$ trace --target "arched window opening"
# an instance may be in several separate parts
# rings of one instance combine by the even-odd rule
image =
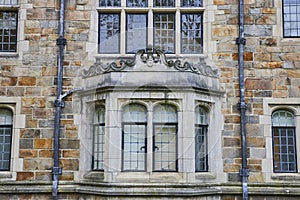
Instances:
[[[142,105],[135,103],[128,105],[124,107],[122,115],[122,171],[146,171],[146,159],[147,145],[146,147],[147,142],[146,138],[147,120],[147,109]]]
[[[278,173],[289,172],[289,173],[293,172],[297,172],[296,146],[296,136],[294,118],[294,114],[286,110],[276,110],[272,115],[272,129],[273,151],[273,168],[274,172]]]
[[[208,125],[207,114],[206,110],[203,107],[197,106],[195,110],[195,170],[199,172],[207,172],[208,170],[208,161],[207,142],[207,135]]]
[[[154,111],[153,128],[154,126],[153,147],[154,154],[153,159],[153,171],[177,171],[177,136],[178,122],[177,111],[176,107],[168,104],[160,104],[154,108]]]
[[[11,150],[12,139],[13,121],[13,114],[11,110],[2,108],[1,110],[0,108],[0,170],[2,171],[6,171],[10,170]]]
[[[103,170],[104,164],[104,153],[105,133],[105,107],[101,105],[96,107],[94,115],[93,136],[93,164],[92,169],[95,170]]]

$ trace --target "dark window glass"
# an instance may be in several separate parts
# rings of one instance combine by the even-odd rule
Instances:
[[[120,31],[120,15],[118,14],[100,14],[99,17],[99,52],[102,53],[119,53],[120,39],[119,35]]]
[[[181,17],[181,38],[182,36],[181,45],[181,53],[189,53],[191,54],[200,53],[204,52],[202,50],[202,14],[182,14]]]
[[[117,7],[121,6],[121,0],[100,0],[100,7]]]
[[[127,0],[127,7],[147,7],[148,5],[148,4],[147,0]]]
[[[181,0],[181,6],[184,7],[201,7],[202,5],[202,1],[200,0]]]
[[[208,171],[208,162],[207,143],[207,129],[208,125],[207,120],[207,113],[203,108],[198,106],[195,111],[195,163],[195,167],[196,171],[200,171],[204,172]]]

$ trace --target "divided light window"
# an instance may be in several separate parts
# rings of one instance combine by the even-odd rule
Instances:
[[[296,145],[296,137],[294,117],[293,113],[286,110],[276,110],[272,115],[272,129],[273,151],[273,166],[274,172],[278,172],[280,173],[287,172],[291,173],[292,172],[297,173]]]
[[[204,10],[201,0],[120,0],[100,0],[98,11],[99,13],[99,53],[109,54],[110,53],[122,54],[127,53],[136,53],[139,49],[144,49],[149,46],[162,50],[166,53],[177,54],[197,54],[202,53],[203,37],[203,31],[202,14]]]
[[[19,5],[17,0],[0,0],[0,52],[16,52],[17,48],[17,27],[18,15],[17,8],[13,6]]]
[[[6,171],[10,170],[11,150],[12,136],[13,116],[12,112],[10,110],[6,109],[0,109],[0,171]]]
[[[207,140],[207,134],[208,124],[207,117],[207,113],[203,107],[197,106],[195,112],[195,168],[197,172],[207,172],[208,170],[208,159]]]
[[[92,169],[95,170],[103,170],[104,160],[104,152],[105,132],[105,108],[102,104],[101,106],[97,106],[94,114],[93,137],[93,164]]]
[[[284,22],[283,29],[284,27],[283,33],[284,37],[300,37],[300,1],[298,0],[284,0],[282,1],[283,5],[283,24]]]

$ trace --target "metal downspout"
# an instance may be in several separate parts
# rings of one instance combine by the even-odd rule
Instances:
[[[52,188],[52,196],[53,200],[57,200],[58,198],[58,187],[59,175],[62,174],[62,170],[59,166],[59,145],[60,131],[60,127],[61,111],[64,106],[63,98],[62,94],[63,70],[64,48],[66,44],[66,38],[65,40],[64,35],[65,29],[64,31],[65,11],[65,2],[64,0],[60,0],[60,4],[59,25],[59,36],[57,40],[58,50],[58,62],[57,83],[57,97],[54,104],[56,108],[55,118],[54,131],[54,139],[53,143],[54,149],[54,164],[52,170],[53,179]]]
[[[240,168],[239,175],[240,175],[242,180],[242,184],[243,200],[248,200],[248,191],[247,178],[249,175],[249,169],[247,169],[247,151],[246,130],[246,115],[247,105],[245,101],[245,91],[244,70],[244,47],[246,43],[246,41],[244,37],[244,0],[239,0],[239,39],[238,37],[236,43],[238,46],[238,51],[239,57],[238,55],[239,77],[240,97],[240,101],[238,104],[238,108],[240,111],[240,125],[242,145],[241,147],[242,165],[241,170]]]

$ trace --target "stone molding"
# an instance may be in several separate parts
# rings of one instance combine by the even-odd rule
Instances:
[[[101,63],[100,58],[96,58],[94,65],[90,66],[88,70],[83,69],[82,77],[85,78],[96,76],[104,73],[116,71],[126,71],[126,69],[133,69],[135,65],[139,62],[144,63],[148,68],[152,67],[156,64],[162,64],[166,66],[170,69],[176,71],[183,71],[190,72],[210,77],[217,78],[219,77],[219,73],[218,69],[212,67],[205,62],[205,57],[200,56],[200,61],[195,64],[177,59],[173,60],[167,60],[166,55],[160,50],[156,50],[152,48],[148,48],[146,49],[142,49],[138,51],[135,55],[133,59],[126,60],[122,59],[119,61],[105,64]]]

